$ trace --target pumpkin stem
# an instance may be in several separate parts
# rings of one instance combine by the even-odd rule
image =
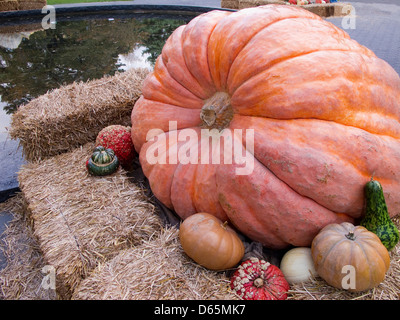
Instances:
[[[353,231],[349,231],[349,232],[346,236],[347,239],[351,240],[355,240],[355,236]]]
[[[226,229],[227,225],[228,225],[228,221],[226,221],[220,226],[224,229]]]
[[[233,110],[230,103],[230,97],[227,93],[223,92],[217,92],[210,98],[204,101],[204,104],[200,113],[200,117],[203,122],[203,127],[210,129],[216,128],[221,131],[227,127],[233,118]]]
[[[259,278],[255,279],[253,283],[256,288],[259,288],[263,286],[264,282],[262,278]]]

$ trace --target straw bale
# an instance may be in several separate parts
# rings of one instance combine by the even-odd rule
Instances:
[[[261,6],[271,4],[277,4],[286,5],[286,2],[282,0],[239,0],[238,3],[238,9],[243,9],[253,7]]]
[[[240,8],[239,7],[239,0],[221,0],[221,8],[236,9]]]
[[[305,283],[292,285],[288,295],[289,299],[298,300],[400,300],[400,243],[390,252],[391,264],[383,282],[376,287],[362,292],[356,292],[352,293],[345,290],[338,289],[328,285],[322,278],[316,277]],[[393,220],[399,229],[400,227],[400,216],[393,218]]]
[[[0,3],[0,12],[5,11],[13,11],[18,10],[18,1],[16,0],[1,0]]]
[[[165,227],[156,237],[146,241],[140,246],[122,251],[115,258],[100,266],[80,284],[73,294],[72,299],[79,300],[160,300],[216,300],[239,299],[230,289],[230,282],[225,272],[217,272],[208,270],[200,266],[187,257],[180,245],[177,226]]]
[[[88,275],[99,263],[103,263],[117,254],[119,250],[138,245],[143,241],[149,238],[161,228],[161,220],[155,213],[155,208],[146,198],[142,189],[129,181],[125,171],[121,168],[114,174],[103,177],[90,176],[87,172],[85,164],[94,147],[94,143],[89,143],[84,146],[76,149],[72,152],[59,155],[38,163],[29,163],[23,166],[18,176],[21,189],[25,196],[34,226],[34,234],[38,238],[41,250],[47,263],[56,269],[56,285],[58,294],[63,298],[68,298],[80,281]]]
[[[301,5],[301,7],[309,11],[322,17],[341,16],[347,15],[349,10],[345,10],[352,7],[349,3],[327,3],[325,4],[315,4]],[[288,3],[283,0],[221,0],[221,7],[224,8],[239,9],[239,10],[247,8],[262,6],[272,4],[288,5]]]
[[[141,85],[149,70],[145,69],[133,69],[111,76],[106,76],[100,79],[84,82],[76,82],[53,90],[39,97],[20,107],[12,116],[9,134],[12,139],[18,139],[23,148],[23,153],[27,161],[34,161],[46,159],[59,154],[70,151],[95,139],[99,131],[105,127],[112,124],[130,125],[130,116],[134,104],[141,94]]]
[[[46,7],[47,2],[46,0],[18,0],[19,6],[19,10],[27,10],[42,9],[45,5]]]
[[[2,235],[2,240],[0,244],[0,249],[6,258],[6,265],[4,269],[0,270],[0,299],[9,300],[50,300],[57,299],[57,295],[55,291],[50,288],[46,288],[41,285],[43,280],[44,274],[40,271],[46,265],[39,247],[39,243],[33,235],[33,230],[27,215],[27,205],[22,192],[0,204],[0,212],[6,212],[12,214],[13,218],[7,225],[6,229]]]

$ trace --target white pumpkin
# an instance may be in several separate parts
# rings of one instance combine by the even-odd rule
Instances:
[[[286,252],[281,261],[280,268],[289,284],[304,282],[308,281],[312,276],[318,276],[314,266],[311,253],[311,249],[307,247],[297,247]]]

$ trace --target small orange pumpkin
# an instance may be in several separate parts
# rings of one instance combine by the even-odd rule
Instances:
[[[387,250],[376,235],[365,228],[361,226],[356,226],[346,222],[341,224],[332,224],[325,226],[314,239],[311,248],[312,256],[317,273],[329,284],[337,288],[346,289],[353,292],[363,291],[374,287],[383,281],[390,264],[390,258]]]
[[[186,254],[196,262],[205,267],[212,270],[222,270],[230,268],[234,266],[240,261],[244,254],[244,247],[243,243],[234,230],[227,225],[227,222],[223,223],[221,220],[210,214],[206,213],[198,213],[189,217],[181,224],[179,234],[181,245]]]

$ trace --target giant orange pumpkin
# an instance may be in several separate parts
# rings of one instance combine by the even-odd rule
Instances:
[[[314,236],[328,223],[353,222],[362,215],[363,201],[363,187],[372,175],[382,183],[390,215],[400,214],[400,80],[398,74],[384,61],[349,37],[345,32],[319,17],[303,9],[291,6],[269,5],[263,7],[245,9],[237,12],[213,11],[200,15],[187,24],[176,29],[166,42],[153,71],[144,82],[141,97],[135,105],[132,114],[132,138],[145,174],[156,197],[180,215],[183,219],[197,212],[209,212],[223,220],[229,219],[243,234],[272,248],[282,248],[290,245],[309,246]],[[231,163],[221,157],[223,152],[239,141],[241,147],[231,154]],[[212,156],[220,151],[220,158],[206,163],[204,156]],[[210,143],[208,152],[203,146],[204,141],[219,140],[220,145]],[[200,135],[206,131],[213,132],[212,138]],[[238,154],[246,158],[234,157]]]

